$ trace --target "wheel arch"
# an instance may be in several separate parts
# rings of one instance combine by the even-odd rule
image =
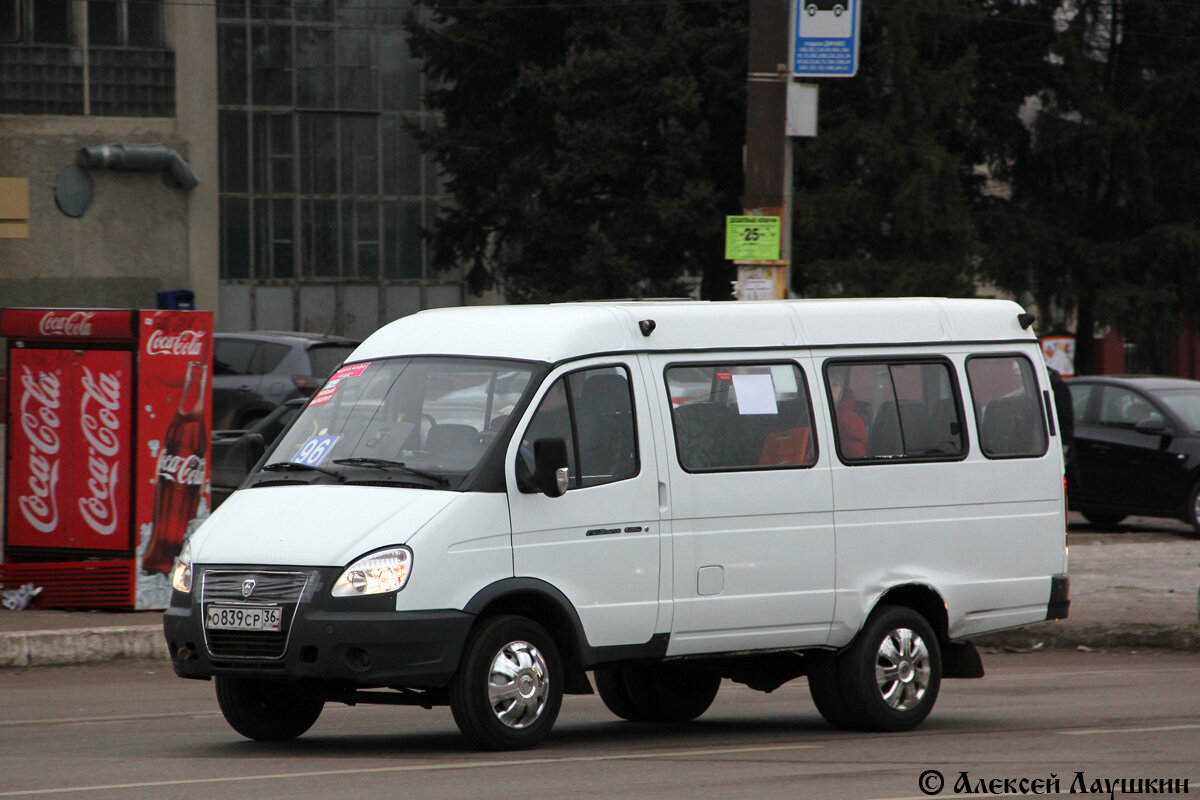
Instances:
[[[589,648],[581,623],[570,602],[555,586],[541,580],[529,578],[512,578],[495,582],[478,591],[465,606],[464,610],[480,619],[505,614],[525,617],[542,626],[553,639],[563,659],[566,672],[565,692],[575,694],[592,694],[592,689],[584,671],[584,665],[589,662]]]
[[[941,653],[943,678],[981,678],[984,674],[981,658],[973,643],[951,641],[948,634],[948,613],[945,600],[934,588],[926,584],[911,583],[890,587],[878,599],[871,613],[885,606],[901,606],[909,608],[924,617],[935,633]]]

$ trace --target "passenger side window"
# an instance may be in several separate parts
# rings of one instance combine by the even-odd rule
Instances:
[[[967,371],[982,451],[988,458],[1037,457],[1045,454],[1048,444],[1045,417],[1032,364],[1024,356],[973,356],[967,360]]]
[[[1145,397],[1133,391],[1121,387],[1104,386],[1098,421],[1102,425],[1130,428],[1147,419],[1163,422],[1163,417],[1150,403]]]
[[[943,361],[895,361],[827,362],[824,372],[839,454],[845,462],[884,460],[945,459],[960,458],[965,452],[962,420],[951,366]]]
[[[537,439],[555,437],[563,439],[567,446],[570,479],[569,488],[584,488],[631,478],[638,473],[637,443],[630,380],[625,367],[605,367],[578,371],[561,377],[548,390],[522,437],[519,453],[518,475],[524,484],[535,470],[534,443]]]
[[[812,466],[816,459],[816,445],[811,424],[810,401],[803,374],[795,364],[724,364],[670,366],[664,373],[672,406],[672,420],[678,457],[681,467],[691,472]]]

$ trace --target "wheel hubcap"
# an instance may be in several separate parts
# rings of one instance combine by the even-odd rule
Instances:
[[[928,648],[921,637],[910,629],[901,628],[891,632],[883,639],[877,652],[875,669],[877,685],[883,700],[890,708],[900,711],[908,711],[920,704],[928,688],[931,668]]]
[[[516,641],[505,645],[496,655],[490,668],[488,682],[488,694],[491,708],[497,719],[507,727],[519,729],[527,727],[539,719],[545,707],[549,691],[549,676],[547,664],[543,655],[537,648],[528,642]]]

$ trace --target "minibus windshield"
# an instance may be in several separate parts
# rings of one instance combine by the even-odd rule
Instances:
[[[498,433],[529,385],[535,368],[529,363],[489,359],[442,357],[388,358],[349,364],[336,371],[270,452],[251,485],[304,482],[316,482],[454,488],[473,469],[496,442]]]

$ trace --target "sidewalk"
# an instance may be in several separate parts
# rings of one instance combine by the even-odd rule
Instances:
[[[976,640],[981,646],[1021,650],[1040,647],[1135,648],[1161,648],[1200,651],[1200,625],[1197,621],[1197,596],[1200,585],[1200,540],[1189,537],[1183,525],[1166,521],[1135,519],[1137,532],[1124,532],[1135,526],[1126,524],[1108,533],[1096,533],[1087,525],[1073,524],[1070,538],[1071,604],[1069,619],[1041,624]],[[167,659],[161,628],[161,612],[102,612],[47,610],[12,611],[0,608],[0,668],[74,664],[120,658]]]

